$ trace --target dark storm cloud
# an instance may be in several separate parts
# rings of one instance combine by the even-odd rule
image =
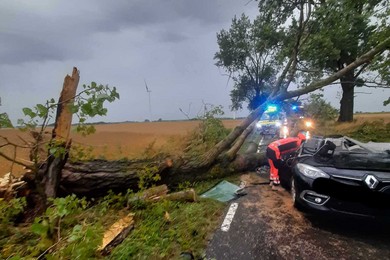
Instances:
[[[121,30],[142,29],[154,26],[165,26],[162,32],[156,34],[156,39],[165,42],[180,42],[187,38],[181,31],[180,25],[185,21],[194,26],[199,25],[204,26],[221,23],[224,14],[231,11],[234,6],[233,1],[221,0],[217,1],[203,0],[157,0],[151,1],[137,0],[133,1],[119,0],[114,2],[108,1],[82,1],[76,9],[73,4],[65,1],[51,8],[48,15],[41,10],[46,8],[27,9],[20,6],[5,8],[0,7],[0,23],[11,24],[7,27],[0,28],[2,45],[0,52],[0,64],[15,64],[33,61],[43,61],[47,60],[62,61],[73,58],[87,59],[91,43],[90,37],[97,33],[117,32]],[[185,30],[191,31],[190,27]]]
[[[41,37],[36,37],[17,34],[0,32],[1,45],[0,46],[0,64],[4,64],[13,65],[26,62],[31,62],[51,60],[63,61],[76,56],[79,59],[83,59],[87,58],[89,54],[88,50],[81,49],[76,46],[68,45],[62,46],[59,44],[55,44]]]
[[[222,21],[223,14],[233,8],[232,1],[220,0],[221,1],[201,0],[167,0],[163,1],[159,0],[153,1],[115,1],[115,5],[107,2],[100,5],[100,10],[104,12],[104,20],[101,20],[100,28],[115,30],[124,25],[147,25],[178,20],[183,18],[190,19],[204,23],[214,24]]]
[[[160,34],[159,39],[164,42],[173,43],[175,43],[183,41],[188,39],[189,37],[186,36],[186,35],[175,32],[167,31]]]
[[[24,36],[10,33],[0,33],[0,37],[2,43],[0,46],[0,59],[2,63],[14,65],[23,62],[33,61],[48,60],[64,60],[64,53],[57,47],[45,42],[41,39],[36,39],[29,37]]]

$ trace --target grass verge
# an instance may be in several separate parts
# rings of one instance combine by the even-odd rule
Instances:
[[[226,204],[208,199],[201,199],[197,202],[187,203],[168,201],[149,203],[140,202],[128,207],[127,202],[134,194],[129,191],[126,195],[110,194],[98,201],[88,201],[71,196],[54,200],[53,205],[40,217],[32,223],[14,224],[18,211],[4,205],[5,201],[0,202],[7,209],[1,213],[2,224],[0,236],[0,259],[35,259],[44,255],[46,259],[179,259],[182,252],[190,252],[197,258],[203,257],[205,248],[212,234],[218,226]],[[97,251],[105,230],[112,224],[130,212],[135,213],[135,227],[127,238],[106,257],[101,256]],[[191,184],[199,194],[215,185],[220,180]]]

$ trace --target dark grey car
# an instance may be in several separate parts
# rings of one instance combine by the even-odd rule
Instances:
[[[287,159],[286,164],[279,174],[283,185],[290,189],[295,206],[316,211],[349,214],[361,216],[390,216],[390,143],[363,143],[348,137],[325,138],[321,137],[314,137],[303,144],[297,156]]]

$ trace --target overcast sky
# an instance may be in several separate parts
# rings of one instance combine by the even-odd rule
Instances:
[[[231,83],[214,64],[213,56],[218,49],[216,41],[216,33],[223,29],[229,28],[233,17],[245,13],[251,17],[255,16],[257,12],[256,2],[245,0],[166,0],[66,1],[44,0],[0,0],[0,95],[2,103],[0,112],[7,112],[13,120],[22,117],[21,107],[29,107],[53,97],[57,99],[61,90],[64,76],[71,73],[74,65],[80,70],[80,84],[88,84],[92,81],[117,87],[121,97],[120,100],[108,106],[109,114],[105,121],[142,121],[148,118],[156,119],[185,119],[179,108],[195,117],[201,108],[202,102],[225,106],[226,116],[233,116],[229,111]],[[388,111],[390,107],[383,107],[382,102],[388,97],[388,90],[362,90],[366,92],[376,92],[371,95],[357,95],[355,111]],[[338,88],[326,91],[327,99],[337,106],[339,101]],[[151,91],[151,116],[149,112],[148,96],[145,87],[145,79]],[[248,112],[244,110],[238,114],[244,117]]]

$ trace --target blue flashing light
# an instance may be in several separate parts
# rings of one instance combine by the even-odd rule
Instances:
[[[275,112],[278,110],[276,105],[268,105],[266,112],[270,113]]]
[[[295,104],[293,107],[292,105],[292,110],[297,110],[298,108]]]

